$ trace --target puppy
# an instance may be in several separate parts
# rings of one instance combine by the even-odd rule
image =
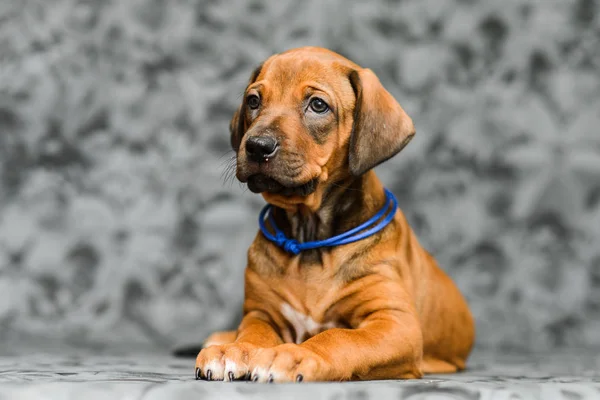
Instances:
[[[261,382],[330,381],[421,378],[424,373],[447,373],[463,369],[474,342],[474,323],[466,302],[448,276],[440,269],[432,256],[422,248],[393,197],[382,185],[372,168],[400,152],[416,133],[412,120],[379,81],[374,73],[329,50],[306,46],[272,56],[252,73],[241,104],[230,124],[231,144],[237,155],[236,178],[255,193],[260,193],[269,205],[260,216],[261,229],[249,249],[245,277],[245,297],[242,322],[236,332],[222,332],[211,335],[196,360],[196,378],[208,380],[229,380],[248,379]]]

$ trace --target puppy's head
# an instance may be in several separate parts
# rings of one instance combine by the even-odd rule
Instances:
[[[230,123],[231,143],[237,155],[237,178],[248,185],[252,192],[261,193],[269,203],[288,209],[294,209],[301,203],[313,210],[319,209],[323,194],[328,185],[361,175],[396,154],[405,146],[415,133],[412,121],[396,101],[384,88],[371,70],[362,68],[343,57],[326,49],[308,47],[291,50],[271,57],[255,70],[245,91],[242,103]]]

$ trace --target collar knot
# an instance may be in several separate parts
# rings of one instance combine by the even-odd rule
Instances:
[[[384,188],[386,197],[385,205],[371,218],[362,224],[348,231],[325,240],[307,242],[301,243],[292,238],[287,238],[283,232],[276,225],[272,213],[272,207],[269,203],[264,207],[259,216],[259,226],[264,236],[269,240],[274,243],[285,251],[294,255],[298,255],[301,251],[323,247],[333,247],[358,241],[373,235],[382,230],[393,220],[397,207],[397,200],[393,194],[388,190]],[[271,234],[267,228],[265,223],[267,218],[276,235]]]
[[[277,230],[275,237],[274,243],[276,243],[279,247],[283,248],[286,252],[291,253],[295,255],[299,254],[301,250],[299,246],[301,244],[296,240],[287,238],[283,232]]]
[[[286,252],[291,253],[295,255],[297,255],[301,252],[300,243],[294,239],[286,239],[283,245],[283,248]]]

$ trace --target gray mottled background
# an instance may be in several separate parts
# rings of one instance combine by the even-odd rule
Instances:
[[[0,0],[0,344],[23,339],[64,341],[86,347],[135,343],[162,347],[198,341],[214,329],[232,327],[239,317],[245,252],[256,231],[256,217],[264,200],[221,176],[229,154],[227,125],[251,70],[271,53],[306,44],[326,46],[374,70],[417,123],[418,135],[402,154],[379,168],[380,176],[395,193],[421,240],[465,293],[477,318],[479,347],[546,350],[567,346],[600,346],[600,19],[599,0],[368,0],[277,0]]]

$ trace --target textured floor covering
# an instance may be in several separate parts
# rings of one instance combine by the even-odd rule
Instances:
[[[0,400],[11,399],[165,399],[195,398],[200,399],[281,399],[293,398],[330,399],[383,399],[387,398],[419,400],[462,399],[501,400],[533,399],[547,400],[560,399],[600,399],[600,356],[597,351],[577,352],[572,351],[559,354],[534,356],[477,352],[472,357],[469,370],[461,374],[431,376],[419,381],[396,381],[349,383],[268,385],[245,383],[202,382],[193,380],[193,361],[159,354],[94,354],[62,350],[25,352],[14,350],[0,357]]]

